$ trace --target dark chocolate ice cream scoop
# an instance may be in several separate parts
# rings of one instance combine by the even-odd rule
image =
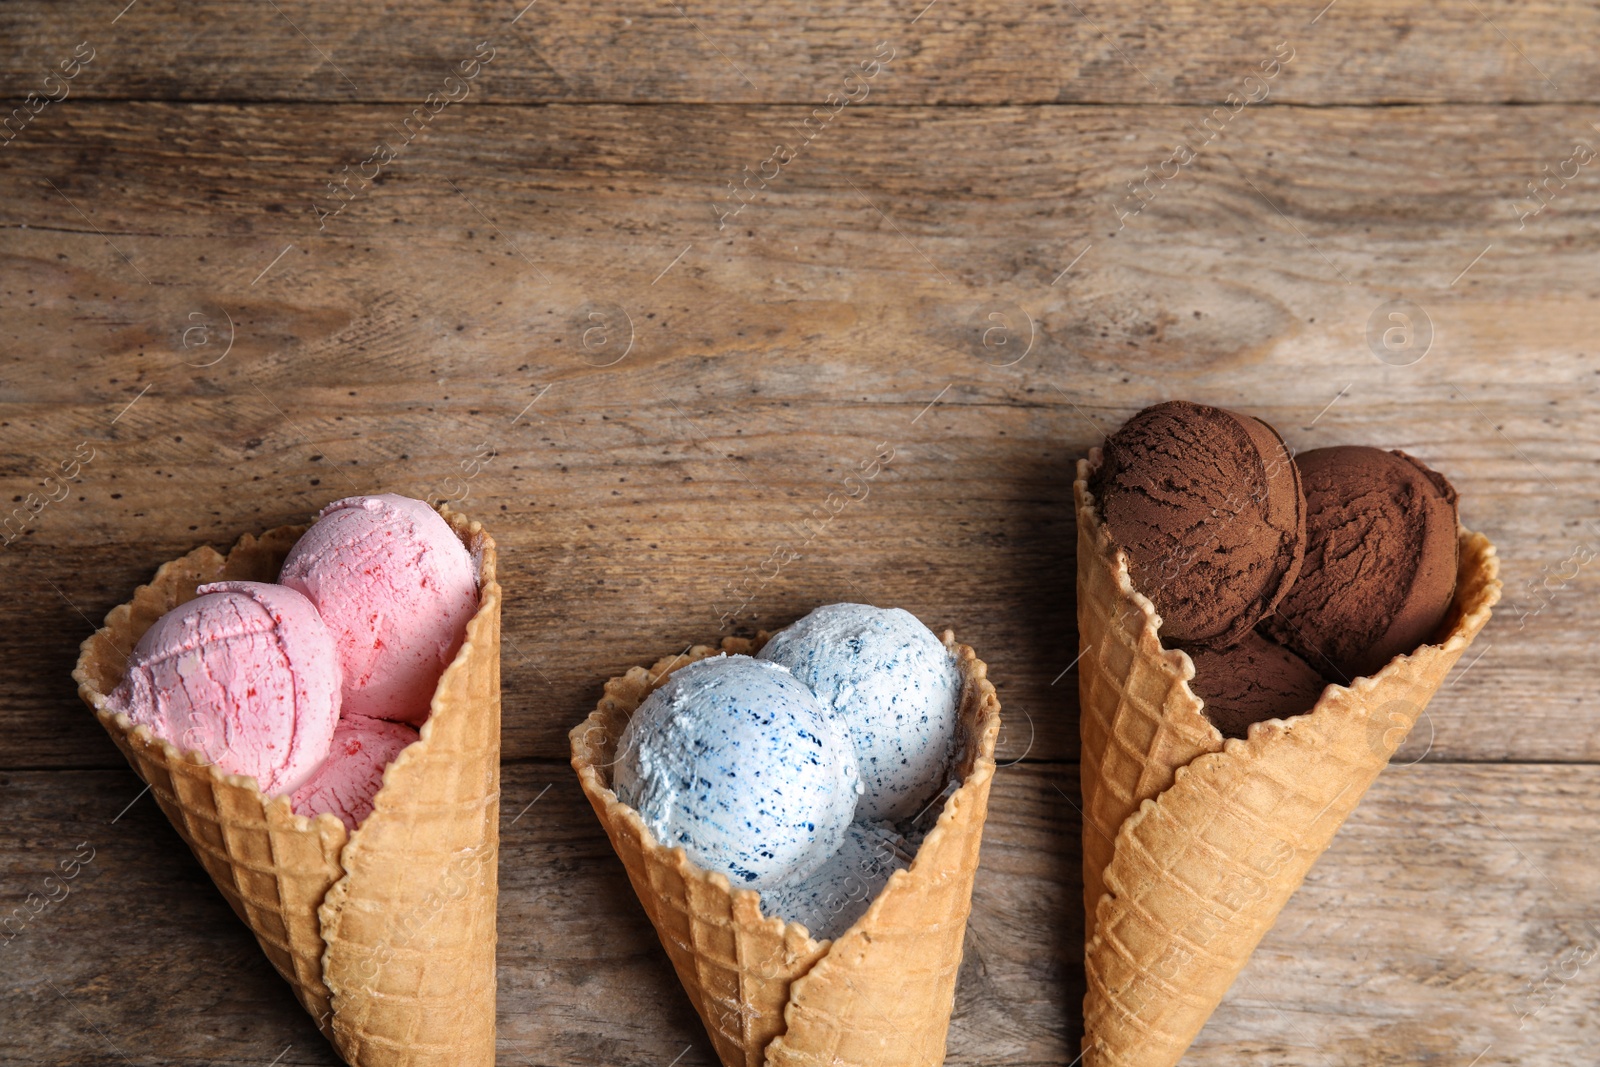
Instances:
[[[1268,424],[1246,415],[1185,401],[1171,401],[1143,409],[1105,442],[1101,464],[1089,483],[1112,537],[1127,553],[1132,581],[1161,614],[1163,640],[1225,646],[1242,638],[1278,603],[1301,569],[1305,537],[1305,505],[1298,471],[1280,436]]]
[[[1297,652],[1328,679],[1343,683],[1375,672],[1396,655],[1410,652],[1435,634],[1452,601],[1457,571],[1458,531],[1456,491],[1444,477],[1405,453],[1360,446],[1338,446],[1306,452],[1297,457],[1307,504],[1307,546],[1303,570],[1273,615],[1263,623],[1264,633]]]
[[[1198,646],[1186,648],[1196,669],[1189,686],[1204,702],[1203,714],[1227,737],[1245,738],[1250,724],[1273,718],[1285,719],[1309,712],[1327,684],[1318,672],[1291,651],[1250,632],[1239,642],[1223,650]]]

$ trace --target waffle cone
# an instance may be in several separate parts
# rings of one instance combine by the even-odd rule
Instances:
[[[1393,660],[1372,676],[1328,687],[1306,715],[1253,724],[1246,739],[1223,739],[1202,714],[1203,703],[1188,689],[1194,666],[1185,652],[1161,649],[1153,604],[1131,587],[1125,558],[1102,525],[1087,482],[1097,451],[1080,464],[1075,489],[1078,520],[1078,589],[1087,984],[1083,1062],[1088,1067],[1168,1067],[1178,1062],[1293,892],[1404,738],[1465,649],[1485,625],[1500,592],[1495,548],[1482,535],[1462,530],[1456,599],[1441,629],[1442,639]]]
[[[194,597],[197,585],[220,580],[275,581],[284,556],[306,527],[285,527],[242,538],[226,556],[205,546],[160,567],[153,581],[108,615],[105,626],[84,642],[73,678],[99,720],[310,1015],[346,1061],[358,1067],[421,1067],[433,1064],[494,1064],[495,968],[499,776],[499,599],[494,542],[478,523],[441,511],[479,563],[480,603],[459,653],[442,675],[419,739],[389,764],[372,812],[353,834],[331,813],[311,819],[293,813],[287,796],[263,797],[252,777],[230,775],[105,709],[105,697],[120,682],[135,642],[163,613]]]
[[[675,669],[720,652],[753,654],[765,639],[724,638],[720,647],[697,646],[679,656],[610,680],[596,711],[571,732],[573,766],[725,1067],[936,1067],[942,1063],[990,787],[1000,707],[984,663],[946,631],[942,641],[956,654],[963,679],[959,731],[958,788],[946,798],[936,824],[924,840],[909,870],[896,871],[865,914],[837,940],[817,942],[803,925],[761,915],[757,891],[732,888],[724,875],[699,868],[679,849],[658,844],[636,811],[618,800],[609,783],[617,742],[634,710]]]

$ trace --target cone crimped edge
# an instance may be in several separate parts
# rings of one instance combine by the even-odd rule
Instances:
[[[344,1060],[359,1067],[494,1063],[496,879],[498,828],[500,590],[494,541],[480,524],[442,507],[439,511],[468,548],[478,566],[480,602],[460,650],[441,678],[420,736],[387,767],[372,813],[353,834],[331,813],[311,819],[293,813],[287,796],[264,797],[252,777],[225,774],[197,753],[182,751],[106,707],[105,697],[121,681],[133,645],[162,614],[194,597],[197,585],[220,580],[275,581],[284,556],[307,527],[291,525],[244,537],[225,555],[204,546],[166,564],[82,644],[74,675],[78,691],[273,964]]]
[[[1202,703],[1187,686],[1194,669],[1186,653],[1160,649],[1158,615],[1128,581],[1126,559],[1103,528],[1087,483],[1098,454],[1079,464],[1075,489],[1079,529],[1078,575],[1087,941],[1084,1054],[1085,1067],[1170,1067],[1178,1062],[1288,900],[1488,619],[1501,591],[1495,549],[1482,535],[1462,529],[1457,590],[1438,642],[1392,660],[1374,675],[1327,688],[1307,714],[1252,724],[1245,739],[1223,739],[1202,716]],[[1105,864],[1091,873],[1091,841]]]
[[[896,870],[862,917],[837,939],[817,941],[802,924],[762,915],[757,891],[733,888],[725,876],[699,868],[682,850],[657,843],[638,813],[618,799],[609,784],[618,741],[632,712],[677,668],[719,653],[754,654],[766,639],[723,638],[719,647],[703,645],[610,680],[595,712],[571,731],[572,764],[725,1067],[935,1067],[942,1062],[992,776],[1001,709],[983,661],[946,631],[941,640],[955,654],[963,680],[954,789],[908,870]]]

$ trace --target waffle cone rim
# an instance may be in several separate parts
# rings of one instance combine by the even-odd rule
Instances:
[[[1471,538],[1483,538],[1484,587],[1470,611],[1464,611],[1459,583],[1450,607],[1437,632],[1444,632],[1445,638],[1423,643],[1411,652],[1395,655],[1373,674],[1355,677],[1347,684],[1328,681],[1311,709],[1288,718],[1270,718],[1250,724],[1245,738],[1227,738],[1203,713],[1204,702],[1189,685],[1195,674],[1192,659],[1183,648],[1167,648],[1161,645],[1159,630],[1161,619],[1151,600],[1133,587],[1126,550],[1115,544],[1098,511],[1096,498],[1087,483],[1099,460],[1102,450],[1097,446],[1090,449],[1088,458],[1079,458],[1074,486],[1079,521],[1086,513],[1092,522],[1092,536],[1104,559],[1108,555],[1118,592],[1134,604],[1140,615],[1139,646],[1146,652],[1152,643],[1160,660],[1172,668],[1198,720],[1213,733],[1219,752],[1241,743],[1256,753],[1266,738],[1289,728],[1290,720],[1303,720],[1348,703],[1345,692],[1362,699],[1388,679],[1401,675],[1413,661],[1464,651],[1487,624],[1501,596],[1497,549],[1487,538],[1458,524],[1458,545]]]
[[[95,653],[94,643],[113,632],[131,616],[133,602],[148,589],[160,583],[168,572],[188,563],[226,562],[235,550],[279,537],[298,539],[311,524],[285,524],[257,534],[243,534],[224,554],[205,544],[160,565],[150,580],[135,587],[133,598],[112,608],[96,631],[79,644],[79,655],[71,675],[78,687],[78,694],[109,732],[113,726],[125,738],[138,740],[145,749],[155,748],[167,763],[188,763],[204,769],[215,782],[249,790],[261,797],[263,811],[274,808],[284,811],[297,832],[309,832],[319,826],[341,838],[339,852],[361,830],[349,831],[337,816],[326,812],[310,817],[292,811],[289,792],[268,796],[261,792],[254,776],[226,773],[196,750],[180,749],[170,741],[156,736],[146,724],[134,724],[126,712],[112,712],[104,706],[109,694],[101,693],[86,671],[85,660]],[[473,555],[478,581],[479,606],[464,625],[463,643],[435,685],[434,702],[445,687],[446,675],[470,668],[471,627],[483,616],[499,607],[502,591],[496,577],[497,553],[495,542],[480,522],[442,505],[436,509]],[[435,708],[431,700],[428,719],[418,728],[418,737],[385,766],[382,785],[374,797],[374,804],[388,786],[390,769],[403,761],[414,761],[413,749],[432,736]]]

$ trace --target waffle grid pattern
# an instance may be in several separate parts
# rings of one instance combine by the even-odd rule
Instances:
[[[161,615],[193,597],[199,584],[226,579],[272,581],[285,553],[305,527],[292,527],[242,539],[226,557],[205,546],[162,566],[151,583],[138,589],[132,601],[111,611],[103,628],[86,641],[75,676],[84,698],[112,738],[239,917],[250,926],[266,955],[326,1033],[330,1010],[329,994],[321,975],[322,940],[314,912],[341,872],[337,858],[347,836],[344,828],[312,824],[300,831],[286,805],[267,805],[250,780],[229,776],[105,711],[98,697],[119,684],[128,656],[139,638]]]
[[[1080,704],[1080,759],[1084,806],[1083,862],[1085,907],[1092,934],[1095,907],[1103,891],[1102,874],[1111,859],[1117,829],[1144,802],[1172,786],[1173,772],[1202,754],[1221,750],[1224,738],[1201,714],[1202,702],[1187,689],[1194,670],[1186,654],[1162,649],[1157,634],[1158,618],[1150,601],[1133,590],[1125,564],[1102,527],[1081,517],[1095,505],[1086,485],[1088,466],[1081,462],[1076,489],[1078,504],[1078,604]]]
[[[334,1042],[349,1063],[410,1067],[493,1064],[495,1057],[495,968],[499,779],[499,592],[494,546],[476,525],[446,512],[459,536],[482,556],[480,609],[468,624],[464,653],[442,675],[422,737],[391,764],[372,813],[342,854],[347,876],[333,886],[318,913],[329,950],[323,963],[334,1006]]]
[[[493,542],[479,525],[444,511],[445,518],[481,558],[481,608],[469,625],[468,653],[446,672],[424,744],[413,745],[392,767],[375,814],[353,838],[332,815],[310,820],[294,815],[285,799],[264,799],[250,779],[229,776],[103,710],[103,695],[117,686],[135,642],[163,613],[194,596],[197,585],[219,579],[271,581],[303,527],[288,527],[242,538],[226,557],[204,547],[167,564],[85,642],[75,674],[81,695],[154,795],[157,802],[305,1008],[349,1062],[367,1067],[493,1062],[495,869],[498,819],[498,650],[499,598]],[[451,859],[476,843],[480,878],[462,879],[433,935],[406,949],[393,928],[399,902],[428,891],[428,872],[448,872]],[[390,919],[356,925],[348,939],[325,938],[329,915],[318,910],[338,885],[347,896],[353,883],[356,895],[371,898],[373,913]],[[366,963],[345,995],[334,997],[328,984],[344,957]]]
[[[608,784],[617,742],[630,714],[673,669],[721,651],[750,654],[761,644],[728,637],[719,648],[704,646],[611,680],[596,712],[572,732],[574,767],[725,1067],[796,1067],[814,1064],[832,1067],[932,1067],[942,1062],[993,765],[1000,707],[981,661],[946,634],[946,644],[958,653],[964,676],[962,786],[947,801],[936,829],[927,836],[910,871],[897,872],[859,923],[834,942],[815,942],[802,926],[760,916],[757,893],[731,889],[725,877],[697,868],[681,850],[656,844],[636,812],[617,801]]]

